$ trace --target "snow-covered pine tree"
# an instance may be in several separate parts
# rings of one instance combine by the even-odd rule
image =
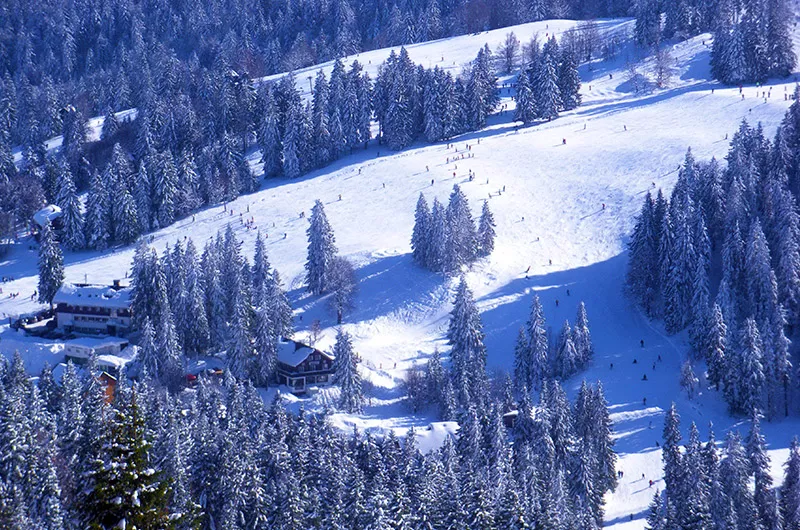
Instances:
[[[567,379],[577,371],[579,362],[578,358],[578,354],[572,339],[572,332],[569,323],[566,319],[559,334],[558,342],[553,363],[554,369],[554,375],[562,379]]]
[[[629,258],[628,270],[626,280],[627,286],[631,293],[648,316],[654,316],[656,305],[656,298],[659,290],[657,261],[659,243],[654,209],[656,205],[648,191],[640,214],[636,221],[633,233],[628,244]]]
[[[694,398],[698,388],[699,381],[694,372],[691,361],[687,359],[682,365],[680,375],[680,387],[686,392],[687,396],[690,400]]]
[[[444,206],[434,197],[431,213],[430,242],[428,257],[427,267],[434,272],[443,272],[446,266],[447,250],[450,247],[448,242],[450,235],[448,227],[446,211]]]
[[[194,357],[206,351],[209,345],[209,326],[203,299],[202,280],[198,266],[196,249],[193,242],[189,238],[184,255],[184,262],[185,274],[183,290],[182,304],[177,315],[176,327],[178,331],[183,352],[188,357]]]
[[[110,210],[109,197],[109,190],[100,173],[95,172],[93,176],[91,185],[87,196],[85,225],[87,240],[87,245],[91,248],[97,250],[104,250],[111,242]]]
[[[726,397],[732,410],[750,414],[761,408],[764,391],[765,377],[763,369],[763,345],[757,325],[753,318],[747,318],[743,323],[740,333],[739,342],[739,350],[731,360],[729,364],[729,382],[726,382]],[[729,385],[731,390],[727,392]]]
[[[659,41],[661,30],[661,22],[660,3],[654,0],[636,0],[634,8],[636,22],[634,32],[634,37],[638,44],[644,47],[647,47]]]
[[[415,220],[411,241],[412,253],[413,258],[416,263],[423,266],[427,266],[430,261],[429,257],[431,242],[431,213],[424,196],[421,192],[416,205]]]
[[[667,530],[666,514],[666,510],[664,506],[663,495],[659,490],[656,490],[648,509],[647,519],[647,530]]]
[[[680,431],[680,417],[673,402],[670,408],[665,416],[663,434],[663,442],[662,457],[664,464],[664,473],[665,491],[668,500],[679,499],[686,493],[683,482],[684,470],[683,455],[681,454],[680,445],[681,436]]]
[[[113,241],[125,244],[129,244],[136,240],[140,233],[139,224],[139,218],[134,199],[122,181],[117,181],[116,189],[114,194],[115,198],[111,207],[113,236]]]
[[[466,196],[456,183],[450,196],[447,209],[447,234],[446,270],[450,272],[457,272],[464,266],[469,264],[475,259],[478,249],[478,243],[475,225]]]
[[[451,352],[451,360],[454,388],[459,392],[464,389],[468,390],[470,400],[479,400],[483,398],[483,390],[485,377],[486,353],[483,341],[484,337],[481,319],[471,291],[467,284],[466,279],[462,277],[457,288],[447,334],[449,343],[452,347]],[[461,407],[469,406],[467,402],[461,402]]]
[[[777,495],[772,486],[773,482],[770,472],[770,459],[766,447],[766,441],[760,430],[760,411],[755,410],[751,419],[751,428],[746,443],[747,456],[750,463],[750,473],[754,475],[755,483],[754,500],[760,521],[763,528],[780,528],[781,524],[779,515]]]
[[[128,390],[116,398],[117,404],[108,447],[104,447],[107,460],[106,465],[98,466],[93,490],[87,501],[90,512],[89,527],[109,528],[120,525],[144,528],[154,525],[160,528],[168,528],[171,524],[167,507],[172,491],[167,478],[151,465],[149,458],[151,446],[145,431],[145,424],[135,391]]]
[[[582,300],[579,304],[575,322],[572,331],[572,341],[575,347],[579,369],[585,368],[592,360],[594,353],[588,322],[588,318],[584,302]]]
[[[724,321],[723,315],[719,305],[715,303],[706,322],[706,337],[704,341],[704,355],[708,371],[708,380],[718,390],[724,381],[727,370],[726,350],[727,346],[727,327]]]
[[[766,32],[765,39],[767,46],[766,54],[769,62],[769,76],[786,77],[792,72],[796,65],[797,59],[793,47],[789,25],[791,17],[789,4],[784,0],[769,0],[766,5]]]
[[[486,124],[486,120],[496,107],[499,100],[496,84],[496,78],[492,66],[491,52],[487,45],[480,50],[472,64],[466,85],[466,96],[467,110],[470,127],[474,130],[483,128]]]
[[[264,90],[262,107],[264,112],[257,134],[257,143],[261,152],[261,160],[263,164],[264,177],[270,177],[279,174],[282,166],[281,151],[281,138],[278,123],[277,109],[273,92],[269,87]]]
[[[523,327],[520,327],[517,338],[514,351],[514,377],[515,387],[519,393],[527,392],[528,385],[533,383],[532,368],[532,360],[530,356],[529,340]]]
[[[139,220],[139,226],[142,232],[148,232],[152,227],[153,206],[152,197],[152,184],[150,179],[148,170],[149,160],[143,160],[139,162],[139,167],[135,179],[135,184],[133,192],[136,203]]]
[[[282,139],[282,167],[285,177],[294,178],[301,174],[301,156],[303,156],[303,141],[304,135],[303,116],[303,110],[299,103],[293,103],[289,108],[286,113],[284,132]]]
[[[483,202],[482,210],[478,225],[477,237],[478,255],[486,257],[494,251],[494,241],[496,236],[494,216],[489,208],[488,201]]]
[[[537,390],[542,389],[543,382],[550,375],[549,356],[549,345],[547,333],[547,327],[543,308],[537,294],[532,300],[530,316],[527,325],[527,335],[529,339],[529,355],[531,366],[532,385],[529,387]]]
[[[757,511],[750,487],[750,466],[739,433],[731,431],[727,434],[725,444],[725,457],[720,464],[719,474],[723,492],[728,498],[734,512],[733,514],[739,525],[743,524],[748,528],[759,528]]]
[[[362,383],[358,368],[359,359],[353,348],[352,341],[349,335],[340,328],[337,332],[336,341],[333,352],[335,360],[333,383],[340,386],[340,398],[339,405],[342,410],[348,413],[360,413],[362,409],[364,400]]]
[[[153,185],[153,208],[155,227],[163,227],[168,226],[175,220],[175,202],[178,189],[178,175],[171,152],[165,151],[155,155],[155,167]]]
[[[53,298],[58,291],[62,284],[64,279],[64,268],[63,255],[58,242],[56,239],[50,221],[46,220],[40,231],[38,266],[39,277],[38,284],[38,302],[52,305]]]
[[[784,528],[791,529],[800,527],[800,443],[796,435],[791,441],[788,458],[784,465],[784,478],[780,492],[780,510],[783,518]]]
[[[526,124],[533,122],[536,118],[535,98],[531,84],[530,75],[528,68],[523,66],[520,71],[517,80],[515,99],[516,104],[514,116],[514,121],[520,121]]]
[[[305,264],[307,288],[312,294],[319,295],[329,291],[329,269],[337,252],[333,231],[327,219],[322,201],[316,200],[310,216],[310,224],[307,230],[308,242],[308,253],[306,265]]]
[[[558,78],[557,83],[559,90],[562,108],[564,110],[571,110],[580,106],[582,99],[580,92],[581,84],[580,77],[578,71],[578,62],[573,53],[569,49],[564,48],[558,68]]]
[[[544,119],[549,121],[558,117],[559,108],[563,108],[559,89],[554,58],[549,54],[543,53],[539,63],[535,65],[531,82],[535,103],[535,114],[537,118]]]
[[[145,315],[144,322],[141,327],[141,334],[138,351],[137,360],[141,367],[143,379],[158,377],[161,372],[162,359],[155,343],[155,332],[149,318]]]

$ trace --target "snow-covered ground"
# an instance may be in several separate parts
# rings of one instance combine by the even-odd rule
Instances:
[[[795,88],[793,80],[774,81],[762,89],[746,85],[743,101],[737,88],[725,88],[709,79],[710,35],[704,35],[673,46],[674,74],[669,88],[636,94],[627,79],[626,62],[638,60],[632,46],[624,45],[616,61],[582,66],[584,105],[550,123],[516,129],[509,112],[493,117],[487,129],[456,138],[454,144],[416,145],[397,154],[375,146],[296,180],[268,180],[259,192],[223,206],[208,208],[153,235],[157,249],[189,235],[200,247],[230,222],[244,242],[245,253],[251,254],[256,233],[240,226],[239,213],[254,217],[258,229],[269,234],[267,246],[271,261],[282,274],[297,314],[296,326],[300,336],[317,317],[325,328],[321,347],[333,344],[335,318],[326,311],[324,302],[303,293],[307,219],[299,216],[321,198],[335,232],[340,253],[356,261],[361,282],[358,306],[345,323],[363,360],[362,370],[371,387],[372,401],[362,416],[334,415],[334,422],[344,428],[394,428],[400,433],[415,425],[426,448],[456,428],[454,424],[431,424],[434,418],[413,416],[403,404],[401,382],[407,368],[423,364],[436,346],[446,352],[444,337],[454,282],[416,267],[411,262],[409,243],[417,195],[446,200],[454,183],[461,185],[477,214],[482,201],[487,198],[497,221],[496,249],[491,257],[474,265],[466,274],[482,312],[490,369],[510,369],[517,329],[526,321],[533,292],[540,294],[550,325],[557,331],[564,319],[574,319],[578,301],[585,300],[596,351],[594,366],[565,384],[574,393],[581,379],[602,380],[611,408],[624,480],[608,499],[606,527],[620,529],[644,528],[644,514],[656,486],[661,486],[660,437],[664,410],[675,400],[683,417],[684,433],[695,420],[704,435],[709,421],[713,421],[718,440],[731,428],[746,431],[749,425],[727,415],[721,397],[708,390],[691,402],[678,389],[679,368],[687,352],[685,336],[666,336],[661,325],[648,322],[623,296],[626,240],[645,193],[655,187],[670,191],[688,146],[698,159],[724,156],[728,148],[725,135],[734,133],[742,119],[762,124],[771,137],[790,103],[783,98]],[[511,29],[522,41],[573,26],[573,21],[550,21],[410,46],[411,58],[427,67],[439,64],[460,70],[487,41],[493,50]],[[16,278],[0,286],[0,314],[20,314],[40,307],[29,298],[36,286],[36,251],[24,240],[0,264],[0,275]],[[107,253],[87,252],[67,254],[66,280],[104,283],[127,275],[134,248],[123,247]],[[38,344],[0,327],[0,352],[7,355],[20,348],[32,372],[58,356],[58,346]],[[771,446],[775,477],[779,478],[791,436],[800,432],[800,421],[792,419],[762,426]],[[372,73],[389,52],[384,50],[360,54],[357,59]],[[632,20],[600,21],[603,31],[630,32]],[[306,87],[316,68],[296,73],[299,87]],[[307,405],[326,403],[333,389],[316,394]],[[503,102],[513,108],[509,93],[502,91]],[[756,93],[772,89],[767,102]],[[451,161],[466,151],[473,158]],[[477,175],[473,183],[467,179],[469,169]]]

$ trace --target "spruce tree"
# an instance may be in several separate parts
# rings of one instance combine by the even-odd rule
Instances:
[[[532,301],[530,317],[527,323],[527,333],[529,340],[529,356],[531,364],[531,370],[532,384],[530,388],[541,389],[544,381],[549,375],[549,346],[547,334],[547,327],[543,308],[537,294]]]
[[[64,265],[62,252],[53,232],[52,226],[49,221],[45,221],[40,233],[38,267],[39,274],[38,287],[38,299],[40,303],[46,303],[52,305],[53,298],[60,288],[64,280]]]
[[[515,99],[516,104],[514,117],[514,121],[520,121],[526,124],[533,122],[536,118],[535,97],[527,67],[523,67],[520,71],[517,80]]]
[[[707,327],[704,345],[706,349],[704,353],[706,364],[708,368],[708,378],[710,383],[718,390],[725,379],[726,369],[727,328],[719,305],[715,303],[712,309],[710,317],[706,323]]]
[[[800,528],[800,444],[796,435],[791,442],[788,458],[784,465],[784,478],[780,492],[780,510],[783,518],[784,528],[791,529]]]
[[[71,174],[65,165],[58,174],[58,195],[56,203],[62,209],[63,217],[63,243],[69,249],[74,250],[78,250],[82,249],[85,243],[84,230],[84,217],[79,197]]]
[[[580,92],[581,82],[577,67],[578,63],[573,53],[565,49],[562,54],[561,61],[558,67],[558,78],[557,83],[559,90],[563,110],[571,110],[580,106],[582,98]]]
[[[555,354],[554,365],[555,375],[560,378],[567,379],[577,371],[579,362],[578,358],[578,354],[572,339],[572,331],[570,327],[569,322],[565,320],[559,335],[558,343]]]
[[[352,341],[349,335],[340,328],[337,332],[336,341],[333,352],[335,360],[333,383],[340,386],[340,396],[339,405],[342,410],[348,413],[361,413],[364,399],[361,377],[358,371],[359,357],[353,350]]]
[[[106,184],[102,179],[100,174],[95,172],[92,181],[87,197],[86,215],[85,219],[86,239],[87,245],[91,248],[97,250],[105,250],[111,242],[109,191]]]
[[[454,386],[457,392],[467,389],[469,396],[461,396],[471,399],[478,399],[482,396],[483,384],[485,378],[486,352],[483,341],[484,337],[481,319],[471,291],[466,283],[466,279],[462,276],[457,289],[447,334],[449,344],[452,345],[451,358]],[[461,405],[465,407],[469,404],[462,401]]]
[[[326,216],[322,201],[316,200],[311,212],[309,227],[306,232],[308,237],[308,255],[305,267],[307,288],[312,294],[319,295],[328,292],[330,268],[337,251],[335,244],[335,237]]]
[[[556,69],[553,57],[549,54],[544,54],[534,69],[534,73],[532,79],[532,89],[535,101],[535,113],[538,118],[550,121],[551,120],[558,117],[559,110],[562,106],[561,96],[557,82],[557,78]]]
[[[416,205],[415,220],[411,242],[412,252],[413,258],[416,263],[423,266],[427,266],[429,262],[431,229],[431,213],[424,196],[421,192]]]
[[[151,444],[147,438],[145,424],[135,391],[126,391],[127,395],[123,394],[117,398],[116,416],[113,420],[109,445],[104,448],[104,462],[96,469],[94,489],[87,500],[91,515],[88,522],[90,528],[109,528],[121,526],[146,529],[173,528],[174,524],[169,515],[168,502],[172,492],[167,478],[153,468],[150,459]]]
[[[477,238],[478,254],[482,256],[488,256],[494,251],[494,242],[496,235],[494,217],[488,206],[488,201],[484,201],[481,214],[478,225]]]

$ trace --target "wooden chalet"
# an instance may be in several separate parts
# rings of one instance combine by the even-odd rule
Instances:
[[[327,353],[297,341],[284,338],[278,343],[278,355],[277,378],[279,384],[285,384],[295,394],[305,393],[310,386],[324,386],[330,383],[333,373],[333,365],[334,357]]]

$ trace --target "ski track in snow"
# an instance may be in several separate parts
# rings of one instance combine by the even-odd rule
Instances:
[[[452,139],[458,153],[445,144],[417,144],[396,154],[376,145],[295,180],[275,179],[264,182],[259,192],[233,200],[224,213],[222,205],[209,207],[152,235],[158,252],[187,235],[200,247],[230,222],[243,242],[244,252],[251,257],[256,233],[239,225],[239,213],[252,218],[267,238],[268,256],[280,272],[296,312],[297,335],[304,337],[312,320],[320,318],[324,331],[320,347],[333,346],[335,319],[325,308],[325,301],[306,295],[302,286],[307,221],[298,215],[322,199],[342,254],[357,263],[360,286],[358,306],[344,324],[363,360],[362,371],[373,397],[362,415],[333,414],[332,423],[343,429],[394,430],[400,435],[414,426],[423,451],[433,448],[458,427],[452,422],[435,422],[435,412],[413,416],[403,402],[402,381],[407,368],[423,365],[434,348],[447,352],[445,332],[455,282],[413,266],[409,243],[418,193],[446,202],[453,184],[461,184],[477,216],[483,199],[489,199],[498,226],[495,253],[465,272],[484,319],[489,369],[511,369],[517,329],[526,322],[533,293],[540,295],[549,324],[557,332],[565,318],[573,322],[578,301],[585,300],[596,352],[594,364],[564,385],[572,396],[582,380],[602,381],[611,409],[623,477],[617,490],[607,496],[605,528],[644,529],[646,509],[656,488],[663,487],[660,443],[663,414],[675,400],[681,413],[684,434],[694,420],[704,437],[709,420],[713,420],[718,441],[732,428],[747,432],[747,422],[728,416],[719,394],[706,388],[691,402],[679,391],[679,369],[688,349],[685,335],[667,336],[660,322],[649,322],[624,298],[625,244],[645,193],[659,187],[669,194],[688,146],[698,160],[725,156],[730,136],[744,117],[753,125],[760,121],[771,138],[790,103],[783,100],[783,91],[793,92],[792,79],[769,82],[773,95],[765,104],[754,86],[744,87],[745,101],[738,92],[710,80],[708,63],[711,37],[706,34],[672,46],[676,68],[669,88],[636,94],[626,80],[625,62],[637,54],[627,41],[614,61],[581,66],[584,105],[553,121],[515,129],[510,117],[514,106],[507,89],[500,94],[509,111],[492,117],[487,128]],[[523,44],[535,34],[559,33],[576,24],[571,21],[545,21],[406,47],[412,60],[426,67],[441,66],[457,73],[487,41],[493,50],[512,29]],[[42,307],[28,298],[36,287],[36,252],[25,238],[0,263],[0,273],[16,280],[0,285],[0,316],[22,314]],[[104,283],[127,276],[134,248],[130,246],[105,251],[66,254],[66,280]],[[4,322],[0,327],[0,353],[8,356],[20,349],[31,373],[61,360],[61,346],[12,333]],[[761,425],[770,444],[774,478],[780,481],[790,438],[800,431],[800,421],[794,419]],[[346,66],[357,58],[374,80],[378,66],[388,55],[389,49],[362,53],[345,59]],[[321,408],[335,397],[336,389],[325,389],[305,400],[287,396],[290,407]],[[633,22],[626,20],[600,20],[601,31],[629,34]],[[320,65],[296,72],[297,85],[307,98],[307,79]],[[98,136],[103,118],[92,119],[89,135]],[[469,142],[473,158],[453,161]],[[258,172],[258,152],[248,157]],[[467,180],[468,169],[476,172],[474,183]],[[54,138],[48,146],[56,149],[61,138]],[[268,401],[275,388],[262,391]],[[135,118],[135,110],[120,113]],[[320,66],[329,73],[332,63]]]

